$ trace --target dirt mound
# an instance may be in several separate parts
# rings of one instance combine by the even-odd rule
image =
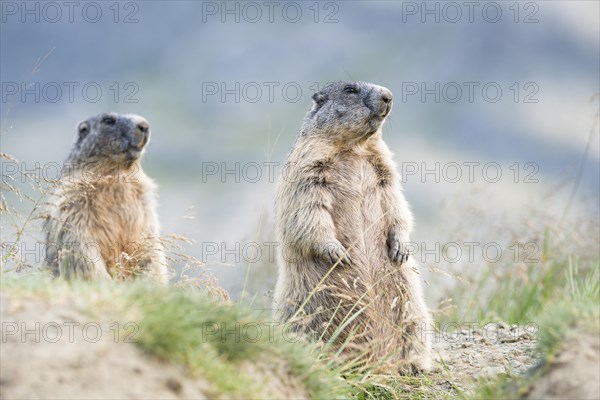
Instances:
[[[135,339],[135,329],[128,331],[117,330],[117,323],[88,316],[85,310],[79,310],[75,304],[52,304],[32,299],[9,299],[1,297],[2,338],[0,376],[0,399],[42,399],[46,398],[75,399],[114,399],[118,398],[141,399],[217,398],[224,394],[216,392],[210,382],[200,377],[191,377],[181,366],[164,362],[144,353],[138,346],[130,342]],[[261,398],[302,398],[306,396],[303,386],[297,377],[286,373],[286,364],[281,360],[274,360],[270,365],[244,365],[245,370],[250,371],[262,388]],[[272,366],[277,365],[277,371],[273,371]],[[236,396],[227,395],[228,399]]]
[[[38,399],[49,398],[72,399],[127,398],[131,399],[232,398],[244,398],[243,392],[232,394],[219,392],[211,380],[203,376],[193,376],[181,365],[162,361],[144,352],[135,342],[136,331],[124,329],[123,322],[110,321],[110,317],[93,314],[87,305],[73,303],[74,297],[66,297],[67,301],[48,301],[36,297],[1,296],[2,339],[0,375],[0,399]],[[536,334],[528,327],[495,323],[477,329],[461,330],[436,337],[434,348],[437,358],[438,371],[422,377],[418,389],[436,398],[452,398],[464,393],[470,396],[477,384],[499,375],[524,375],[539,362]],[[600,361],[600,338],[592,335],[580,335],[567,340],[546,374],[530,388],[527,399],[547,399],[569,398],[596,399],[600,397],[598,376]],[[291,372],[286,360],[272,358],[268,364],[244,360],[240,366],[260,388],[260,398],[308,398],[307,390],[298,375]],[[407,394],[413,392],[416,388],[407,387]],[[429,375],[437,378],[428,380]]]
[[[182,395],[188,397],[207,398],[209,386],[205,381],[187,379],[182,370],[176,366],[160,362],[146,355],[136,345],[115,340],[116,331],[107,324],[100,324],[87,318],[69,306],[55,306],[51,308],[39,302],[2,299],[2,365],[0,383],[1,397],[5,399],[55,398],[68,399],[128,398],[175,399]]]
[[[547,373],[534,384],[527,395],[526,399],[600,399],[600,336],[584,333],[569,337],[562,345],[562,349],[551,364]]]

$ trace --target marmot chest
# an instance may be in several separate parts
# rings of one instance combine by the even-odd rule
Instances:
[[[104,260],[109,268],[125,254],[131,255],[149,233],[145,231],[148,224],[148,219],[144,188],[138,182],[117,182],[108,184],[99,183],[86,193],[84,212],[88,215],[88,228],[98,246]]]
[[[342,161],[337,167],[337,179],[332,179],[334,197],[333,212],[338,217],[333,219],[341,223],[345,222],[354,225],[354,230],[358,227],[365,229],[383,216],[382,204],[381,200],[385,190],[389,190],[387,173],[370,158],[364,158],[357,160]]]

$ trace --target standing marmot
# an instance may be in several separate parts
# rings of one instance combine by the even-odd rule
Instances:
[[[109,278],[123,279],[140,274],[146,275],[165,284],[168,278],[165,260],[159,236],[159,229],[154,196],[155,184],[141,169],[140,159],[150,136],[149,123],[139,115],[121,115],[113,113],[103,113],[79,123],[77,140],[63,168],[63,175],[50,199],[47,220],[43,228],[47,235],[46,262],[56,276],[90,279]]]
[[[382,139],[381,127],[392,107],[392,94],[388,89],[368,83],[337,82],[326,86],[313,96],[314,103],[304,120],[301,130],[278,184],[276,198],[276,214],[280,252],[279,274],[274,296],[276,316],[280,321],[294,321],[293,326],[315,338],[331,339],[333,334],[337,344],[342,343],[352,332],[352,348],[364,349],[369,362],[379,362],[400,370],[427,370],[431,364],[430,345],[427,339],[432,321],[423,298],[421,283],[415,263],[402,249],[402,242],[408,242],[412,224],[412,215],[400,189],[399,179],[391,153]]]

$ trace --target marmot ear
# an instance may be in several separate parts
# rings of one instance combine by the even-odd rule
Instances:
[[[315,103],[317,107],[315,108],[319,109],[327,100],[327,95],[321,92],[316,92],[312,97],[312,99]]]

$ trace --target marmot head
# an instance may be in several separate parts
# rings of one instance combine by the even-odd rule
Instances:
[[[308,135],[317,134],[331,138],[335,140],[351,142],[368,138],[379,130],[392,109],[392,93],[386,88],[369,83],[361,82],[340,82],[328,84],[312,96],[313,104],[305,118],[301,133]]]
[[[139,115],[131,114],[124,115],[115,113],[103,113],[89,118],[78,125],[78,131],[77,140],[69,158],[72,163],[96,163],[105,165],[130,166],[142,156],[144,149],[150,138],[150,127],[148,121]]]

